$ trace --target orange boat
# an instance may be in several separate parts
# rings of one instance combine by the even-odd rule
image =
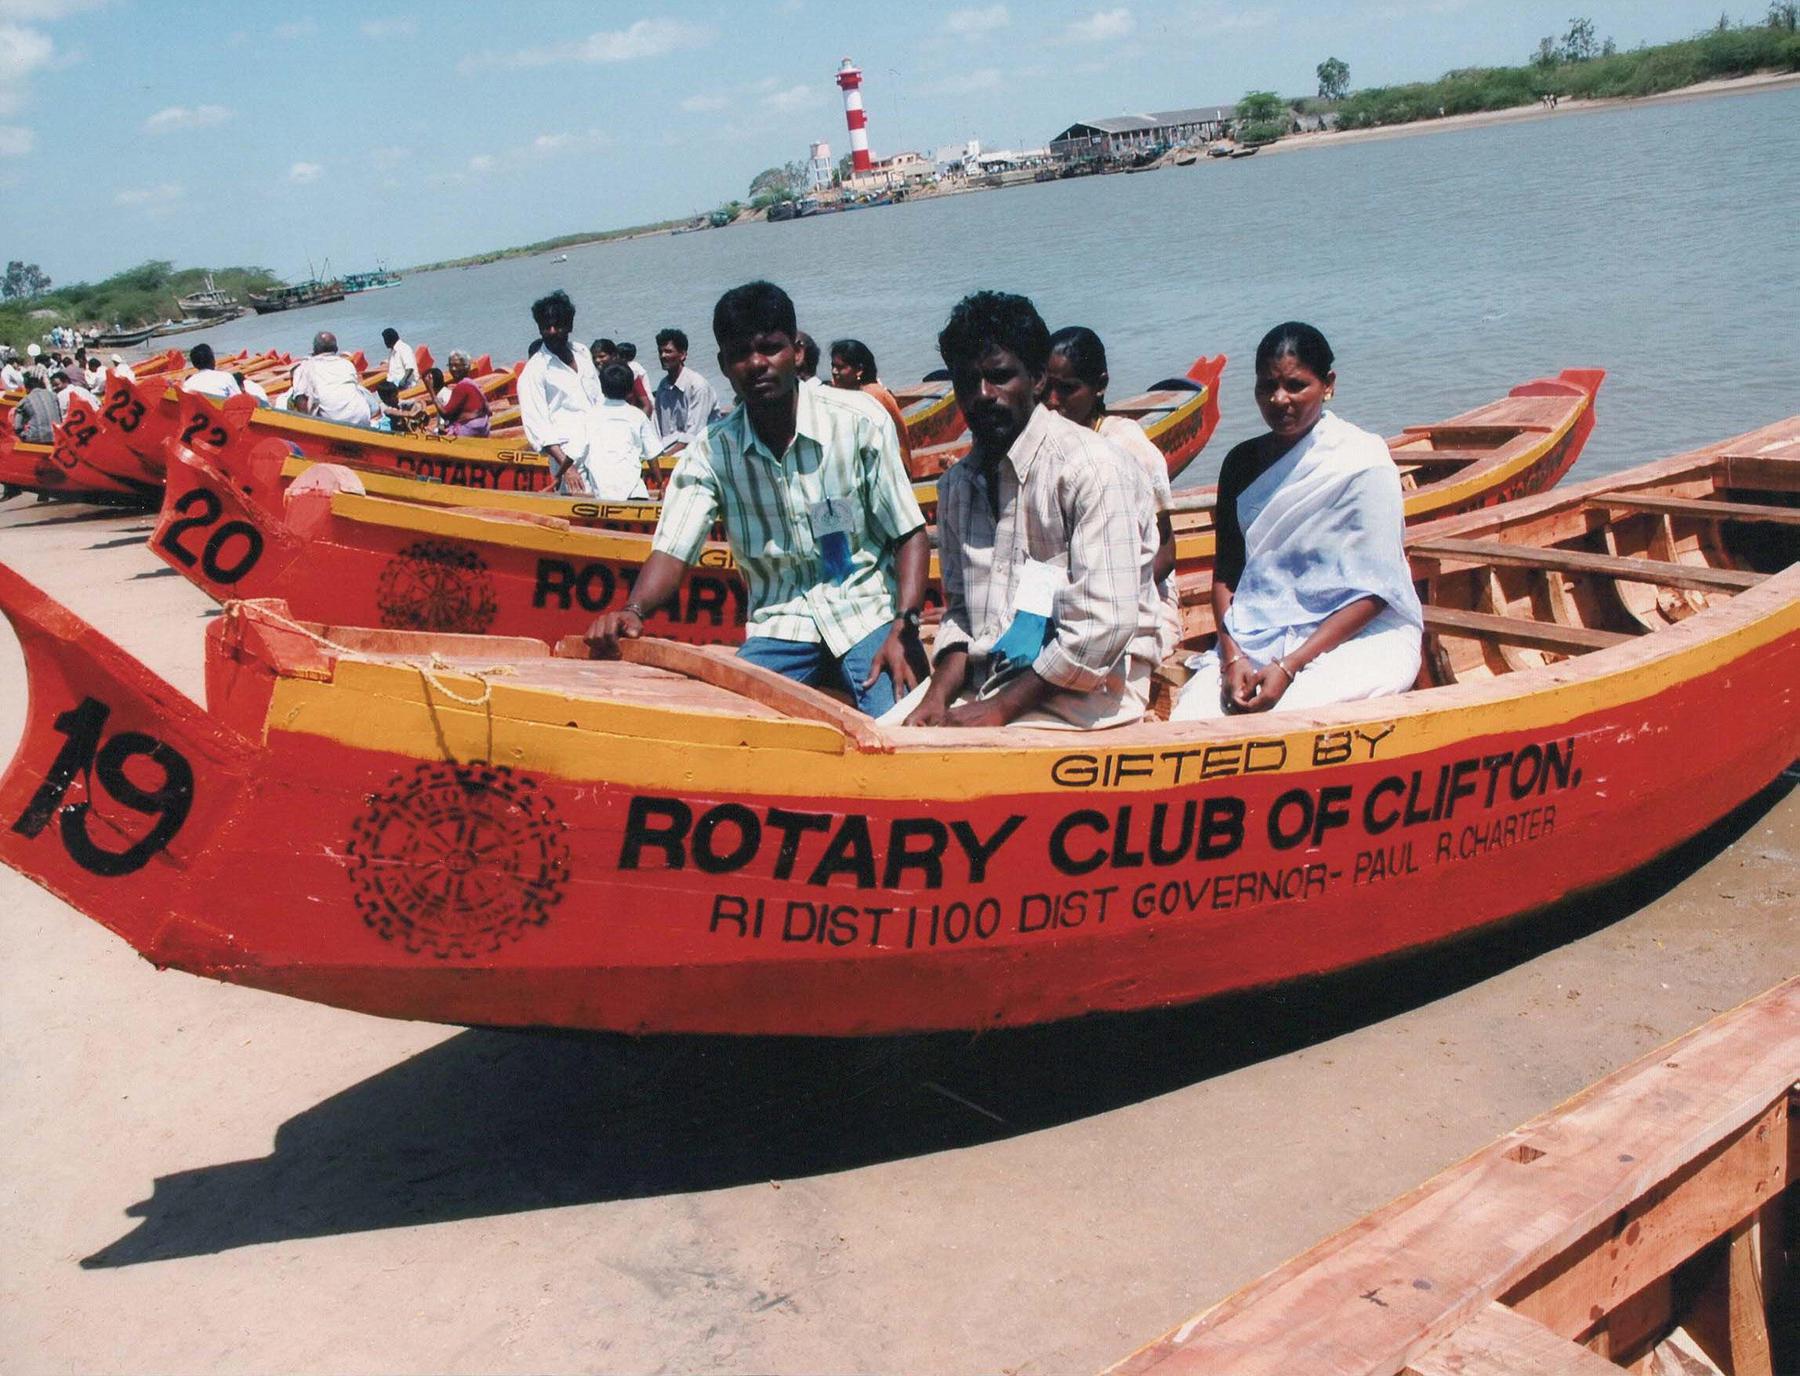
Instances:
[[[554,638],[583,629],[595,614],[626,602],[649,547],[655,503],[607,505],[573,499],[464,489],[316,466],[288,492],[282,482],[297,462],[285,446],[266,440],[246,450],[241,444],[206,456],[199,447],[174,449],[163,512],[151,541],[154,551],[214,597],[283,598],[297,616],[341,624]],[[1455,503],[1477,505],[1493,485],[1555,481],[1574,462],[1594,423],[1592,390],[1552,380],[1526,385],[1534,428],[1492,421],[1482,432],[1490,442],[1486,460],[1468,459],[1468,428],[1451,421],[1444,443],[1459,440],[1473,475],[1445,465],[1434,471],[1407,456],[1432,450],[1439,426],[1415,427],[1392,442],[1406,483],[1419,471],[1456,484]],[[654,616],[651,632],[694,643],[738,642],[747,616],[746,595],[726,544],[709,545],[677,603]],[[1208,529],[1177,535],[1177,565],[1194,631],[1205,630],[1214,537]],[[1407,493],[1408,512],[1435,513],[1444,509],[1436,483],[1425,482]],[[935,487],[919,489],[922,505],[935,504]],[[217,414],[199,401],[195,415]],[[1495,405],[1523,404],[1517,395]]]
[[[1769,784],[1800,752],[1800,417],[1706,450],[1430,526],[1413,545],[1429,640],[1420,688],[1390,699],[1205,722],[1146,721],[1103,733],[881,728],[830,697],[727,656],[664,641],[633,641],[621,663],[561,657],[545,641],[362,630],[297,621],[281,603],[236,603],[208,629],[207,707],[196,705],[40,590],[0,568],[0,604],[23,643],[31,691],[23,744],[0,785],[0,859],[107,926],[158,965],[379,1015],[468,1024],[736,1034],[866,1035],[939,1028],[970,1030],[1166,1005],[1331,970],[1448,939],[1609,882],[1653,861]]]

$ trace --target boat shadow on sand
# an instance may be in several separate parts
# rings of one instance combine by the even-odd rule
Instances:
[[[1332,1038],[1442,998],[1618,921],[1666,893],[1753,828],[1800,780],[1792,767],[1775,784],[1663,859],[1612,886],[1437,948],[1270,990],[1222,997],[1177,1010],[1103,1016],[1013,1031],[846,1040],[465,1031],[308,1109],[280,1126],[269,1157],[207,1166],[158,1178],[151,1198],[128,1208],[138,1227],[80,1262],[84,1268],[108,1268],[213,1253],[250,1245],[801,1178],[1001,1140],[1119,1108]]]

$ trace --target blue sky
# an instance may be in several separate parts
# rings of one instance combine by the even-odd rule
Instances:
[[[809,139],[848,148],[833,72],[844,54],[861,65],[875,155],[981,139],[989,148],[1041,143],[1075,118],[1232,101],[1251,88],[1310,94],[1317,62],[1333,54],[1350,64],[1353,86],[1431,78],[1452,67],[1524,61],[1542,34],[1560,34],[1579,13],[1624,47],[1683,36],[1718,19],[1721,0],[1016,0],[964,3],[767,0],[646,6],[573,1],[270,5],[236,0],[0,0],[0,258],[38,262],[56,281],[96,278],[152,257],[187,265],[261,264],[293,279],[327,258],[336,271],[407,264],[705,210],[739,194],[762,167],[804,156]],[[1726,3],[1733,18],[1761,18],[1766,4]]]

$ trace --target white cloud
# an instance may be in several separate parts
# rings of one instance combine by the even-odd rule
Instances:
[[[465,72],[490,64],[516,68],[552,65],[573,60],[595,64],[611,64],[660,57],[681,50],[699,47],[711,42],[716,32],[710,27],[681,19],[640,19],[625,29],[595,32],[573,46],[525,49],[488,58],[466,58],[457,65]]]
[[[0,10],[6,19],[33,22],[53,22],[82,11],[100,7],[108,0],[0,0]]]
[[[816,103],[818,97],[816,92],[808,86],[802,84],[773,92],[764,97],[763,103],[766,107],[779,112],[788,112],[806,108]]]
[[[183,187],[176,183],[163,183],[143,188],[121,189],[114,195],[114,204],[120,207],[140,209],[151,212],[169,209],[182,199],[184,194]]]
[[[574,136],[566,132],[550,134],[540,134],[533,141],[532,147],[536,152],[545,153],[558,151],[571,145],[574,140]]]
[[[484,175],[492,171],[496,165],[496,158],[484,154],[471,157],[468,164],[469,172],[479,175]]]
[[[995,4],[990,6],[955,11],[947,16],[945,28],[951,34],[963,38],[979,37],[1009,25],[1012,19],[1006,4]]]
[[[21,157],[29,155],[35,146],[35,135],[33,130],[24,127],[0,125],[0,157]]]
[[[317,24],[311,17],[300,20],[278,24],[273,31],[275,39],[284,42],[290,42],[317,32]]]
[[[50,66],[55,55],[54,43],[48,36],[35,30],[8,23],[0,23],[0,114],[9,114],[25,107],[29,100],[28,79],[36,70]]]
[[[396,145],[373,147],[369,152],[370,160],[379,166],[390,167],[404,162],[412,157],[412,150],[408,147]]]
[[[680,103],[680,107],[683,111],[694,113],[717,111],[728,107],[731,101],[723,95],[696,95],[683,99]]]
[[[407,37],[417,33],[418,25],[415,19],[408,17],[366,20],[360,26],[360,32],[365,36],[376,39]]]
[[[233,110],[220,105],[202,105],[191,108],[180,106],[169,107],[157,112],[146,119],[143,126],[145,132],[155,134],[208,127],[224,123],[233,118]]]
[[[303,161],[293,163],[288,172],[287,178],[290,182],[298,184],[306,184],[318,180],[324,171],[321,165]]]
[[[1126,37],[1135,31],[1136,21],[1129,8],[1120,7],[1114,9],[1097,11],[1088,18],[1072,22],[1065,31],[1065,38],[1069,41],[1079,43],[1105,42]]]

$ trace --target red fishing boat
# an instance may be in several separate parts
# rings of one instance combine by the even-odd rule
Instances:
[[[1198,358],[1183,377],[1163,380],[1145,392],[1108,405],[1108,413],[1136,420],[1165,456],[1171,479],[1178,476],[1211,439],[1220,418],[1219,382],[1227,361],[1225,355]],[[969,452],[971,441],[959,409],[954,412],[959,428],[945,439],[923,446],[914,438],[910,470],[916,480],[934,479]]]
[[[1446,939],[1605,883],[1655,859],[1767,785],[1800,753],[1800,417],[1706,450],[1430,526],[1414,544],[1429,639],[1420,688],[1386,700],[1193,724],[1149,720],[1107,733],[880,728],[832,698],[724,655],[663,641],[633,641],[621,663],[565,657],[544,641],[366,630],[298,621],[281,603],[235,604],[209,630],[206,707],[196,705],[20,576],[0,569],[0,601],[27,655],[31,702],[21,749],[0,785],[0,858],[104,924],[159,965],[381,1015],[474,1024],[728,1033],[858,1035],[932,1028],[976,1029],[1163,1005],[1330,970]]]
[[[467,489],[314,465],[291,492],[283,484],[300,462],[278,442],[230,443],[208,450],[205,428],[187,425],[192,447],[173,446],[165,505],[151,544],[158,554],[216,598],[281,597],[299,617],[401,629],[557,637],[582,629],[596,613],[624,604],[648,550],[657,503],[620,504]],[[1443,431],[1442,443],[1461,442],[1462,466],[1427,470],[1404,456],[1432,450],[1440,427],[1416,426],[1391,442],[1407,482],[1417,470],[1433,476],[1407,493],[1408,511],[1439,512],[1439,483],[1455,483],[1454,500],[1468,506],[1480,502],[1491,484],[1560,478],[1592,430],[1594,374],[1588,390],[1555,380],[1514,390],[1558,389],[1531,399],[1533,426],[1488,424],[1486,458],[1473,459],[1461,417]],[[694,643],[737,642],[748,614],[744,587],[725,544],[708,547],[677,605],[657,613],[654,632]],[[1210,630],[1211,528],[1177,534],[1177,566],[1194,631]],[[208,402],[191,404],[196,420],[218,414]],[[921,506],[935,506],[935,487],[921,487]],[[1520,403],[1511,395],[1496,406]]]

